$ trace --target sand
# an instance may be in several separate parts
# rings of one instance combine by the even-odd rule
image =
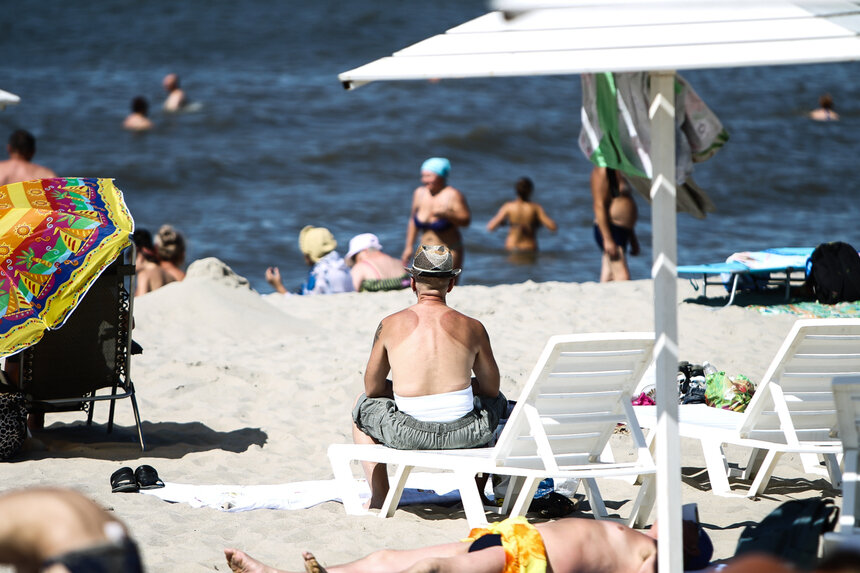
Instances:
[[[341,504],[331,501],[302,511],[263,510],[235,513],[168,503],[144,494],[111,494],[108,476],[121,466],[153,465],[165,481],[188,484],[259,485],[332,478],[325,450],[330,443],[350,442],[350,407],[362,387],[362,376],[373,334],[381,318],[414,302],[411,291],[306,297],[258,294],[215,258],[191,264],[187,279],[136,299],[134,337],[146,350],[131,362],[148,450],[138,449],[130,401],[118,402],[115,433],[106,435],[107,405],[97,404],[94,427],[86,428],[84,413],[48,414],[46,425],[17,460],[2,463],[2,488],[53,485],[78,489],[112,511],[127,524],[140,545],[148,571],[226,571],[222,547],[238,547],[274,566],[300,571],[302,550],[314,551],[324,564],[334,564],[383,548],[408,548],[460,539],[469,529],[460,506],[401,508],[392,519],[345,515]],[[652,281],[644,280],[621,283],[525,283],[512,285],[455,287],[448,304],[484,322],[502,373],[502,391],[515,398],[549,336],[560,333],[653,330]],[[679,302],[680,359],[698,363],[706,359],[731,374],[742,373],[758,382],[795,319],[789,315],[766,316],[738,306],[717,310],[696,302]],[[765,494],[757,500],[714,497],[709,491],[701,452],[696,442],[682,441],[683,501],[699,503],[700,516],[715,544],[715,558],[731,557],[743,526],[758,521],[785,499],[835,494],[825,480],[803,474],[798,458],[784,455]],[[604,480],[602,488],[608,507],[625,516],[637,489],[619,480]],[[687,281],[678,281],[679,301],[698,297]],[[729,451],[739,461],[742,451]]]

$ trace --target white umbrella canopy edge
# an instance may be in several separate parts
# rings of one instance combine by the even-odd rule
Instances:
[[[4,109],[8,105],[12,105],[20,103],[20,97],[14,94],[1,89],[0,90],[0,110]]]

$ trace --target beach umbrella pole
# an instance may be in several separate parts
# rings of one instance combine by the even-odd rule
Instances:
[[[678,433],[678,391],[676,377],[678,362],[677,285],[677,243],[676,220],[674,70],[650,73],[651,102],[649,112],[651,123],[652,186],[650,192],[652,203],[652,242],[653,260],[652,273],[654,300],[657,409],[658,423],[656,428],[657,500],[657,521],[659,525],[659,546],[664,549],[658,552],[658,570],[662,572],[681,572],[683,568],[682,547],[680,456],[680,439]]]

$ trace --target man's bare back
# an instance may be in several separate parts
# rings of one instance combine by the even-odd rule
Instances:
[[[11,158],[10,160],[0,161],[0,185],[36,179],[56,177],[56,174],[51,170],[43,166],[18,158]]]
[[[394,393],[403,396],[419,396],[463,390],[470,385],[472,370],[485,333],[480,323],[442,304],[425,304],[416,305],[383,319],[380,342],[386,347],[390,364]]]

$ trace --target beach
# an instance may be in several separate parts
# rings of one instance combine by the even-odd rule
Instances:
[[[362,377],[375,328],[381,318],[414,302],[412,292],[356,293],[310,297],[259,294],[221,262],[210,258],[192,263],[186,280],[134,299],[135,338],[145,350],[132,358],[132,371],[148,449],[139,451],[130,401],[118,401],[114,434],[106,434],[107,405],[96,404],[94,427],[86,428],[84,412],[47,415],[46,426],[17,459],[3,464],[4,488],[52,485],[78,489],[125,521],[140,546],[147,571],[226,571],[222,547],[238,547],[272,566],[301,571],[301,550],[313,551],[324,565],[351,560],[381,548],[403,549],[461,539],[469,531],[461,506],[412,506],[399,509],[391,520],[373,516],[347,516],[339,502],[325,502],[308,509],[231,512],[164,501],[141,493],[111,493],[109,476],[121,466],[153,465],[164,481],[177,484],[257,486],[332,479],[326,451],[329,444],[351,442],[350,408],[362,388]],[[607,284],[554,282],[454,287],[448,304],[485,323],[502,375],[501,389],[510,399],[517,396],[549,336],[564,333],[654,330],[651,280]],[[796,317],[764,314],[738,306],[717,310],[697,302],[683,302],[698,296],[687,281],[678,280],[680,359],[700,363],[706,359],[722,370],[759,382]],[[700,447],[682,439],[683,503],[697,502],[701,519],[715,546],[715,559],[731,557],[743,526],[759,521],[785,499],[836,495],[825,480],[803,474],[798,458],[783,455],[768,489],[758,500],[716,497],[710,493]],[[638,488],[620,480],[601,480],[601,488],[609,510],[626,517]],[[612,445],[619,446],[630,437],[616,433]],[[728,450],[731,459],[742,461],[742,451]],[[573,516],[591,517],[589,510]]]

